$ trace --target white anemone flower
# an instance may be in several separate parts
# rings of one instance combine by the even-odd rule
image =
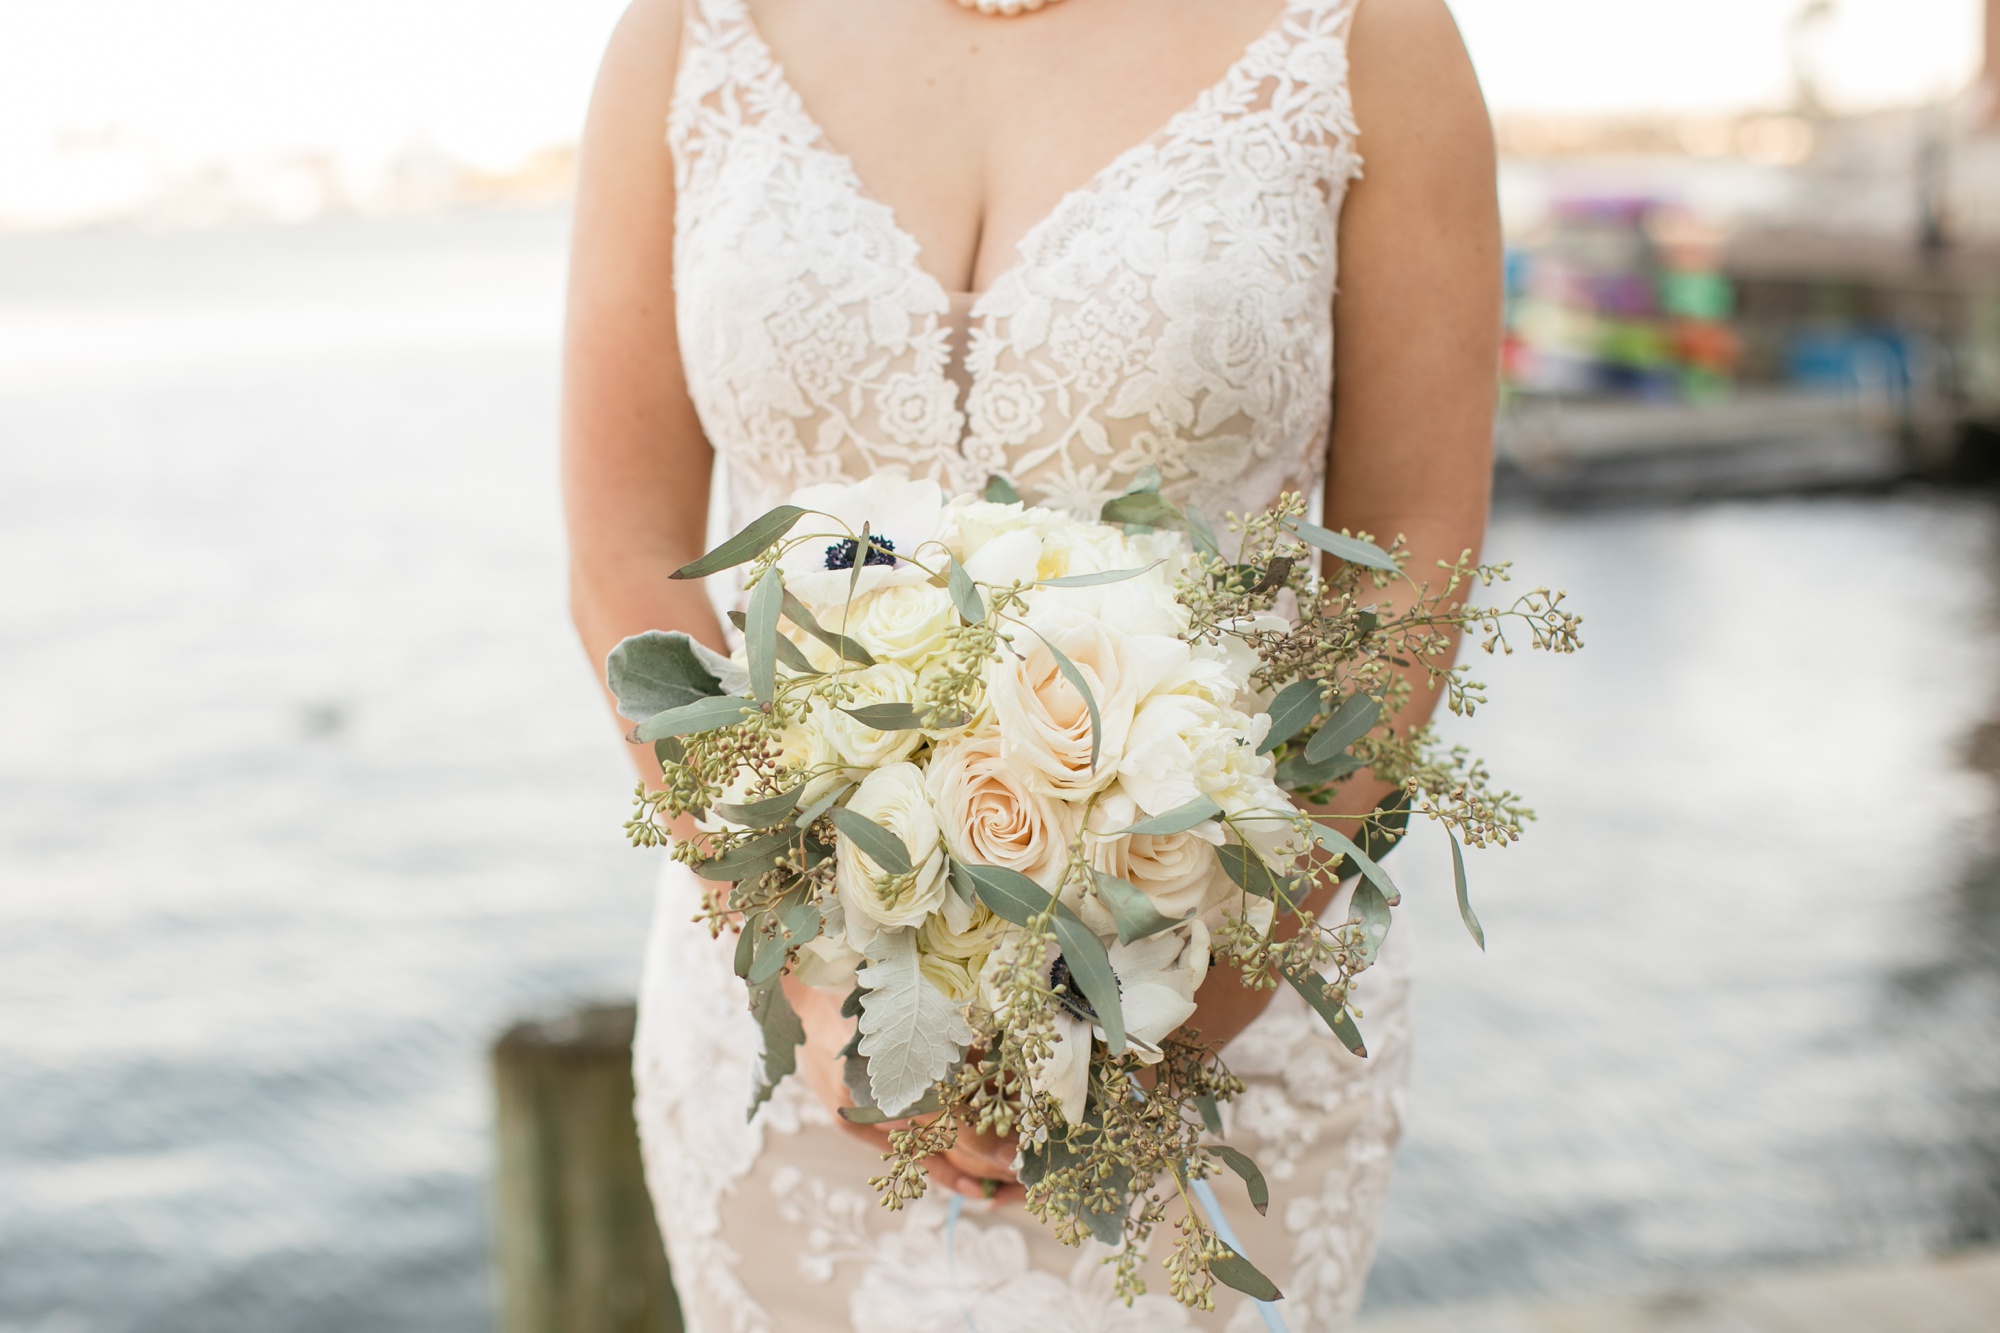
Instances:
[[[1204,981],[1210,954],[1209,932],[1199,920],[1191,920],[1161,933],[1127,944],[1108,942],[1108,953],[1120,990],[1120,1004],[1129,1043],[1147,1064],[1161,1059],[1159,1044],[1197,1011],[1194,995]],[[1061,997],[1055,1011],[1055,1040],[1050,1058],[1032,1071],[1032,1085],[1055,1098],[1067,1122],[1081,1124],[1087,1105],[1092,1039],[1105,1037],[1091,1009],[1071,983],[1071,994]],[[1052,981],[1065,982],[1068,971],[1059,956],[1052,965]]]
[[[859,483],[816,485],[799,490],[790,502],[811,511],[799,519],[785,539],[789,545],[779,564],[787,589],[817,613],[846,606],[851,587],[857,599],[880,588],[928,579],[906,559],[938,539],[944,508],[943,493],[934,481],[912,480],[897,470],[874,473]],[[870,549],[857,582],[852,571],[858,556],[858,538],[864,527],[889,550]],[[934,549],[919,556],[928,564],[941,564],[942,554]],[[838,620],[821,617],[829,628],[838,628]]]

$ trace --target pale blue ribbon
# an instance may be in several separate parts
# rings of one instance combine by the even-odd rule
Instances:
[[[1243,1247],[1228,1222],[1212,1187],[1206,1179],[1198,1179],[1191,1182],[1192,1188],[1220,1239],[1240,1255],[1244,1253]],[[1270,1333],[1290,1333],[1288,1326],[1274,1303],[1253,1299],[1259,1313]]]

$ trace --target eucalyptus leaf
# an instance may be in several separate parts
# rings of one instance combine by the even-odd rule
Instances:
[[[793,830],[784,830],[751,838],[694,867],[700,877],[716,881],[736,882],[769,872],[797,843],[800,836]]]
[[[1259,1301],[1274,1302],[1283,1299],[1281,1290],[1246,1258],[1225,1244],[1223,1256],[1210,1262],[1209,1271],[1223,1283]]]
[[[1365,694],[1357,692],[1345,698],[1307,744],[1304,756],[1309,763],[1320,763],[1344,752],[1373,728],[1381,712],[1381,702]]]
[[[1104,1034],[1109,1051],[1113,1056],[1122,1055],[1127,1047],[1119,985],[1103,944],[1087,926],[1066,909],[1057,912],[1053,925],[1071,980],[1089,1003]]]
[[[1275,775],[1279,784],[1288,790],[1316,788],[1345,777],[1365,766],[1365,761],[1343,752],[1317,764],[1308,762],[1303,755],[1293,755],[1280,762]]]
[[[1310,835],[1323,846],[1342,855],[1354,863],[1364,877],[1379,888],[1390,905],[1400,904],[1400,891],[1381,866],[1360,847],[1345,835],[1327,825],[1315,823],[1311,826]]]
[[[1279,876],[1255,850],[1239,844],[1231,844],[1216,849],[1222,867],[1231,880],[1247,892],[1260,898],[1275,899],[1281,890],[1290,890],[1291,878]]]
[[[670,578],[678,580],[701,578],[747,562],[761,555],[785,535],[807,511],[799,507],[787,504],[778,506],[755,519],[736,534],[699,559],[677,570]]]
[[[1268,1215],[1269,1201],[1269,1188],[1263,1173],[1249,1156],[1236,1149],[1223,1145],[1210,1145],[1207,1150],[1219,1158],[1245,1182],[1252,1205],[1260,1215]]]
[[[1317,714],[1322,702],[1323,688],[1317,680],[1299,680],[1286,685],[1273,699],[1268,711],[1271,719],[1270,729],[1256,753],[1266,754],[1303,731]]]
[[[970,880],[980,901],[997,916],[1017,926],[1027,926],[1030,920],[1048,910],[1051,896],[1030,878],[1018,872],[1001,867],[954,862],[954,875],[962,874]]]
[[[983,623],[986,611],[976,586],[968,573],[955,557],[948,557],[947,586],[949,595],[961,619],[968,625]]]
[[[1364,880],[1356,886],[1350,905],[1350,919],[1359,927],[1361,938],[1361,955],[1364,965],[1371,965],[1376,961],[1382,944],[1392,925],[1390,903],[1375,885]]]
[[[704,699],[654,715],[634,728],[629,738],[637,742],[650,742],[668,738],[701,734],[737,723],[757,707],[752,701],[732,696],[718,696]]]
[[[851,784],[836,787],[813,802],[802,811],[794,822],[795,826],[802,829],[809,827],[830,809],[850,789]]]
[[[1046,638],[1035,631],[1049,651],[1058,669],[1084,700],[1090,720],[1091,734],[1090,768],[1094,772],[1097,766],[1101,749],[1102,723],[1098,703],[1081,672],[1071,659]]]
[[[1357,1057],[1366,1058],[1368,1054],[1361,1036],[1346,1008],[1329,994],[1324,979],[1309,970],[1301,973],[1283,971],[1284,977],[1328,1025],[1345,1046]]]
[[[1080,588],[1110,585],[1130,580],[1147,574],[1162,562],[1156,562],[1151,566],[1110,570],[1038,580],[1036,586],[1046,588]]]
[[[834,632],[823,627],[809,609],[787,589],[782,596],[781,608],[784,616],[808,634],[825,645],[843,660],[865,667],[876,665],[875,659],[863,646],[850,637]]]
[[[799,786],[778,795],[747,803],[716,803],[713,812],[730,822],[747,828],[758,829],[768,827],[783,819],[796,807],[805,787]]]
[[[1126,829],[1103,836],[1112,837],[1134,834],[1164,836],[1185,832],[1222,816],[1223,810],[1210,797],[1202,795],[1187,803],[1156,816],[1138,821]]]
[[[782,900],[777,909],[778,924],[789,945],[809,943],[820,935],[823,915],[803,884],[799,888]]]
[[[1463,922],[1480,949],[1484,951],[1486,946],[1483,929],[1471,906],[1462,850],[1454,832],[1448,829],[1453,862],[1454,880],[1458,905]]]
[[[1221,558],[1221,551],[1215,530],[1205,513],[1191,502],[1183,508],[1188,522],[1190,533],[1198,550],[1213,558]]]
[[[780,1080],[796,1071],[796,1049],[805,1043],[805,1029],[785,997],[781,986],[775,979],[751,993],[751,1011],[758,1024],[762,1039],[762,1056],[758,1082],[753,1092],[747,1118],[754,1118],[757,1110],[771,1095]]]
[[[847,807],[835,807],[828,812],[837,829],[882,870],[892,876],[910,874],[914,868],[907,848],[901,839],[869,818]]]
[[[782,971],[789,952],[788,940],[780,934],[758,931],[756,937],[751,965],[745,978],[751,987],[756,988],[774,980]]]
[[[879,731],[921,730],[929,724],[928,712],[906,703],[883,703],[839,710],[870,728]]]
[[[1126,880],[1102,871],[1093,871],[1097,895],[1111,913],[1121,943],[1128,944],[1170,928],[1178,922],[1160,913],[1146,895]]]
[[[1372,544],[1299,519],[1289,521],[1287,525],[1302,541],[1344,561],[1391,573],[1399,572],[1399,566],[1384,550]]]
[[[777,661],[799,676],[816,677],[824,674],[814,667],[799,646],[780,633],[772,640]]]
[[[772,564],[758,580],[751,593],[746,610],[745,646],[754,697],[761,702],[770,702],[776,695],[776,646],[778,618],[784,589],[782,578],[776,566]]]
[[[1111,524],[1183,530],[1189,526],[1188,521],[1178,508],[1156,493],[1143,492],[1117,497],[1105,503],[1100,512],[1100,521]]]
[[[754,919],[746,920],[735,944],[733,958],[733,970],[738,977],[747,978],[754,963],[757,935]]]
[[[1216,1098],[1213,1094],[1203,1093],[1194,1098],[1195,1105],[1205,1127],[1211,1134],[1220,1135],[1224,1132]]]
[[[873,1102],[891,1119],[907,1114],[959,1060],[974,1034],[961,1015],[959,1005],[924,977],[919,967],[915,930],[906,929],[880,934],[868,951],[868,963],[856,977],[867,993],[862,1000],[860,1053],[867,1058]]]
[[[689,635],[679,632],[649,631],[623,640],[607,657],[606,682],[618,705],[619,713],[635,723],[708,697],[724,693],[721,682],[696,653]]]
[[[988,502],[999,504],[1020,504],[1022,500],[1015,486],[1005,477],[999,474],[993,474],[989,478],[983,492],[983,499]]]

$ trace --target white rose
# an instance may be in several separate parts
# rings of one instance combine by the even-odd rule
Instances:
[[[1016,653],[997,661],[988,674],[988,699],[999,725],[1004,755],[1021,766],[1032,789],[1075,801],[1108,785],[1119,772],[1136,711],[1160,684],[1185,669],[1191,657],[1188,645],[1177,639],[1155,635],[1125,635],[1095,617],[1034,616],[1029,631],[1016,636]],[[1096,737],[1098,764],[1092,769],[1093,727],[1087,703],[1058,666],[1050,644],[1064,653],[1082,676],[1098,706],[1101,734]]]
[[[887,659],[917,671],[944,646],[947,634],[957,623],[956,613],[947,590],[924,583],[895,585],[881,589],[858,601],[846,619],[847,632],[879,659]],[[841,622],[837,618],[827,626],[837,630]]]
[[[898,763],[869,773],[849,802],[848,809],[875,822],[903,843],[915,871],[909,876],[891,876],[846,838],[840,838],[836,850],[836,881],[850,947],[863,951],[881,931],[919,925],[943,905],[949,892],[946,857],[940,830],[925,791],[921,772],[914,764]]]
[[[822,731],[843,763],[858,768],[874,769],[906,758],[924,739],[920,730],[881,731],[868,726],[841,710],[862,708],[879,704],[912,703],[916,700],[917,678],[908,668],[892,662],[881,662],[874,666],[845,673],[840,679],[852,689],[852,697],[842,706],[815,703],[812,726]]]
[[[940,746],[930,759],[925,782],[952,853],[962,861],[1013,869],[1053,891],[1064,875],[1077,814],[1072,804],[1032,790],[1021,773],[1006,761],[998,735],[988,734]]]

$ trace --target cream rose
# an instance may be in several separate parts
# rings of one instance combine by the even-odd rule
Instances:
[[[943,745],[932,754],[925,781],[951,852],[963,861],[1012,869],[1053,890],[1062,878],[1076,826],[1076,809],[1069,803],[1034,791],[1018,770],[1006,761],[998,735],[988,734]]]
[[[915,871],[907,876],[891,876],[846,838],[840,838],[836,851],[836,881],[850,947],[862,951],[882,931],[919,925],[942,906],[949,892],[946,858],[941,833],[926,794],[921,771],[914,764],[898,763],[869,773],[847,805],[851,811],[870,819],[903,842]]]
[[[858,602],[846,620],[848,632],[875,656],[917,671],[945,645],[947,635],[957,622],[956,613],[947,591],[924,583],[886,587]]]
[[[842,710],[892,703],[913,703],[916,698],[916,675],[906,667],[891,662],[882,662],[870,668],[844,673],[840,679],[852,689],[852,697],[840,707],[824,704],[815,704],[816,726],[820,728],[843,763],[854,767],[873,769],[905,759],[923,741],[922,733],[915,730],[881,731],[867,726]]]
[[[1068,800],[1080,800],[1109,784],[1117,774],[1138,707],[1163,682],[1187,665],[1191,650],[1180,640],[1158,635],[1126,635],[1092,616],[1038,615],[1030,619],[1030,630],[1016,636],[1016,654],[997,661],[989,674],[988,695],[1001,731],[1003,755],[1021,768],[1031,789]],[[1093,727],[1086,701],[1058,667],[1051,645],[1063,652],[1084,679],[1098,705],[1101,735],[1097,736],[1098,764],[1092,769]]]
[[[1157,911],[1170,918],[1181,919],[1205,906],[1219,879],[1227,880],[1212,845],[1213,824],[1202,829],[1169,835],[1116,835],[1087,831],[1084,836],[1086,853],[1093,868],[1119,877],[1145,893]],[[1116,790],[1100,800],[1093,809],[1091,823],[1094,829],[1114,831],[1128,827],[1141,817],[1134,801]]]

